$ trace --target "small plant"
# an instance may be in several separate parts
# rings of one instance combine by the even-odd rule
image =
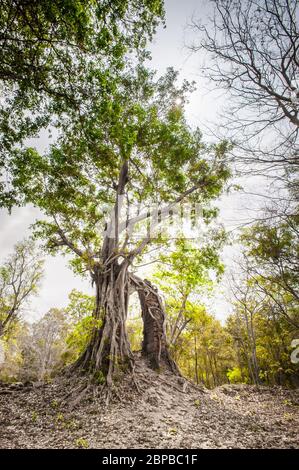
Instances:
[[[74,420],[72,420],[66,423],[66,428],[72,431],[77,429],[79,427],[77,422]]]
[[[36,411],[33,411],[31,415],[32,422],[36,422],[38,417],[38,415]]]
[[[216,400],[214,401],[219,401],[219,398],[217,394],[216,393],[212,393],[211,395],[211,399]]]
[[[83,438],[79,438],[75,440],[75,443],[77,447],[87,449],[89,446],[89,444],[87,440]]]
[[[286,421],[292,421],[294,419],[293,414],[286,412],[288,413],[284,413],[283,416]]]
[[[201,403],[199,399],[198,399],[194,401],[194,406],[196,407],[200,407]]]
[[[59,404],[59,403],[55,398],[51,403],[51,407],[54,409],[58,408]]]

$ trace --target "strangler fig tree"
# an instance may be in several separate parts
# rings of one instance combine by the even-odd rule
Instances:
[[[124,75],[117,88],[105,99],[95,100],[92,107],[77,119],[64,123],[64,131],[55,145],[42,156],[33,148],[16,154],[13,169],[14,185],[24,196],[24,201],[33,204],[45,214],[46,218],[35,225],[36,234],[45,239],[49,250],[53,252],[61,251],[72,255],[72,265],[78,272],[88,272],[96,292],[95,317],[100,321],[83,356],[79,359],[78,364],[93,373],[101,372],[110,386],[115,375],[125,370],[133,370],[134,362],[126,330],[126,324],[129,296],[134,290],[138,291],[146,320],[150,328],[157,326],[156,338],[147,333],[143,351],[152,358],[156,367],[170,362],[158,311],[161,307],[158,296],[153,286],[140,280],[132,271],[132,264],[137,257],[141,258],[152,244],[163,243],[163,238],[154,236],[148,228],[163,223],[177,203],[193,201],[203,206],[203,219],[210,218],[209,203],[220,195],[229,176],[225,158],[230,145],[226,142],[210,145],[204,144],[199,129],[191,129],[186,122],[184,115],[184,104],[191,87],[188,83],[177,86],[177,73],[170,69],[159,79],[155,79],[155,74],[140,66]],[[152,315],[153,319],[156,313],[158,318],[154,326],[147,315]],[[152,308],[145,303],[150,298]],[[154,207],[151,211],[147,210],[148,205]]]

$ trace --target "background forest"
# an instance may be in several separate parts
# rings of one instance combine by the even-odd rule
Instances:
[[[284,231],[284,241],[276,239],[277,247],[273,242],[269,247],[269,231],[278,238],[277,229],[259,225],[243,233],[244,240],[250,240],[246,245],[246,269],[242,279],[230,285],[234,311],[223,324],[208,311],[201,298],[213,294],[213,289],[217,288],[217,278],[222,275],[224,267],[220,262],[215,247],[198,248],[185,240],[177,240],[174,249],[166,255],[164,250],[157,270],[153,271],[152,278],[163,294],[167,315],[167,336],[173,357],[186,377],[209,388],[215,387],[225,383],[237,383],[298,386],[298,366],[295,362],[295,350],[291,343],[298,336],[296,299],[279,275],[267,277],[268,264],[274,267],[284,262],[283,257],[290,259],[290,251],[293,244],[292,231],[287,227],[279,228]],[[36,254],[33,242],[27,241],[18,245],[15,252],[1,268],[1,299],[3,333],[1,342],[2,350],[1,381],[49,381],[66,366],[73,363],[84,351],[96,322],[93,316],[95,297],[74,290],[69,295],[69,304],[63,309],[53,308],[38,321],[32,324],[26,323],[26,298],[38,291],[38,285],[42,276],[42,253]],[[136,297],[131,300],[127,325],[132,351],[141,351],[143,323]],[[290,261],[295,262],[298,255],[298,248],[296,252]],[[258,253],[254,236],[258,238]],[[215,280],[211,279],[212,273],[216,273]],[[276,258],[279,249],[281,260]],[[10,320],[6,313],[9,308]],[[290,360],[293,352],[294,363]]]

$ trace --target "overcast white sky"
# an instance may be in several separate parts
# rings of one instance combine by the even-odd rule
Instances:
[[[151,47],[152,53],[152,65],[161,75],[170,65],[179,71],[182,79],[195,80],[197,88],[186,108],[188,122],[193,125],[200,126],[203,130],[211,122],[217,122],[217,114],[226,101],[225,97],[209,90],[206,83],[199,77],[200,56],[191,54],[184,44],[192,39],[185,27],[193,14],[199,17],[204,17],[207,12],[207,2],[203,0],[166,0],[166,29],[160,28]],[[67,260],[61,256],[47,258],[43,283],[39,296],[32,301],[30,319],[36,319],[43,315],[52,307],[62,307],[66,305],[69,292],[74,288],[87,292],[92,292],[89,282],[73,274],[67,265]],[[8,215],[5,211],[0,211],[0,244],[1,248],[0,259],[0,264],[12,250],[15,243],[27,236],[30,232],[29,228],[39,214],[36,209],[29,207],[13,209],[12,214]],[[224,199],[221,203],[221,218],[228,230],[234,227],[239,221],[247,218],[254,205],[259,205],[259,200],[250,201],[250,208],[248,208],[248,199],[236,194]],[[224,298],[224,287],[220,286],[215,297],[210,302],[212,311],[222,320],[229,312],[229,305]],[[46,148],[49,142],[47,133],[42,133],[39,139],[32,141],[40,151]],[[233,248],[227,248],[224,253],[225,262],[229,265],[234,252]],[[255,187],[260,183],[255,180],[249,180],[245,182],[248,190]]]

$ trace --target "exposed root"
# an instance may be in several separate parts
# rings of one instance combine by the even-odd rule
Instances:
[[[117,380],[107,381],[106,379],[104,383],[98,383],[94,373],[87,375],[78,374],[78,370],[77,369],[73,379],[75,385],[62,397],[61,404],[71,410],[77,408],[82,402],[91,400],[96,401],[102,405],[100,406],[107,407],[111,402],[115,403],[117,402],[121,403],[124,401],[123,392],[128,390],[130,388],[133,395],[140,395],[145,391],[141,385],[144,378],[135,368],[135,359],[131,368],[117,377]],[[69,375],[67,375],[68,381],[69,383]],[[63,381],[63,376],[61,378]],[[78,381],[80,382],[78,386]]]

